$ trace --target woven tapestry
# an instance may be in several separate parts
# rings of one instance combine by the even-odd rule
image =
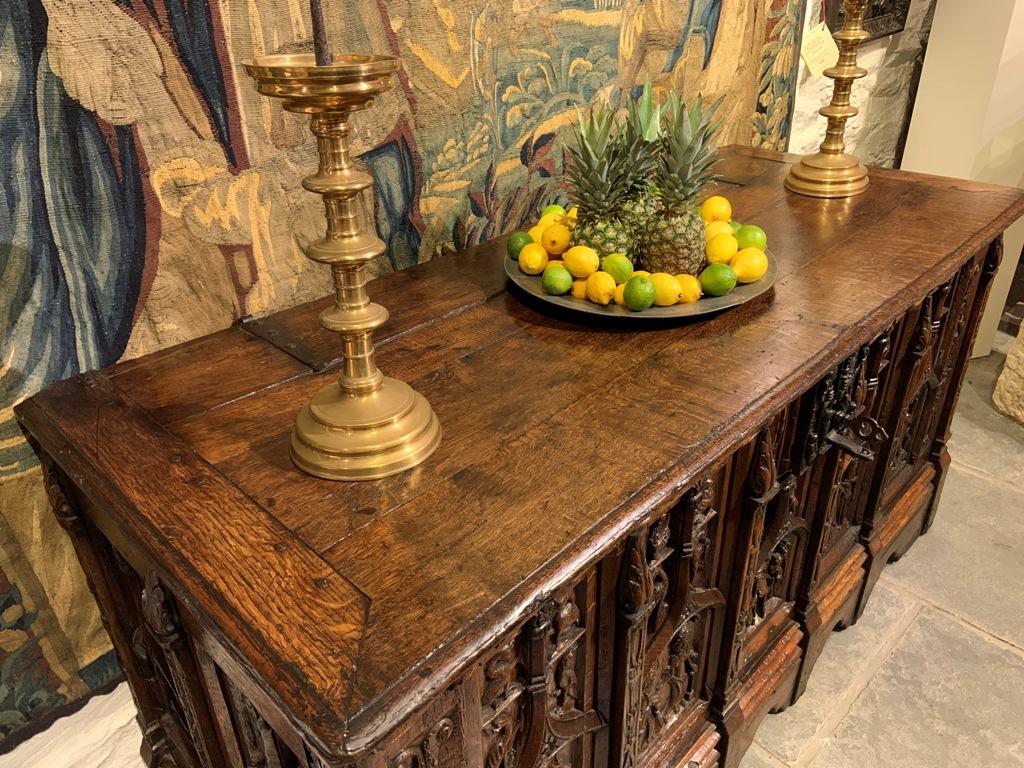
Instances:
[[[0,419],[0,751],[6,750],[90,693],[113,684],[120,674],[72,549],[47,508],[38,466],[12,418],[13,405],[53,381],[222,329],[244,315],[260,315],[329,293],[329,271],[306,260],[302,249],[323,230],[322,204],[299,183],[315,167],[315,146],[304,120],[256,94],[239,63],[252,56],[311,49],[307,4],[298,0],[4,0],[0,5],[0,132],[5,217],[0,218],[0,302],[3,311]],[[376,199],[368,202],[389,252],[375,272],[397,269],[484,241],[518,227],[546,202],[565,199],[560,172],[566,156],[560,138],[579,109],[600,98],[618,103],[649,77],[659,89],[676,89],[686,96],[724,97],[725,141],[783,149],[789,129],[802,0],[323,0],[333,48],[394,54],[404,63],[395,88],[356,120],[356,148],[377,179]]]

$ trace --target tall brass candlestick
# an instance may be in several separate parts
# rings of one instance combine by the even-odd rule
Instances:
[[[845,0],[846,17],[843,27],[833,35],[839,46],[840,54],[836,66],[826,69],[823,74],[835,80],[833,96],[830,104],[822,108],[818,113],[829,119],[826,134],[818,152],[804,157],[792,166],[785,182],[785,187],[794,193],[823,198],[842,198],[861,194],[867,187],[869,182],[867,169],[856,157],[845,152],[844,132],[847,120],[860,112],[850,103],[853,83],[867,74],[866,70],[857,65],[857,50],[860,44],[870,36],[862,27],[868,0]]]
[[[307,248],[307,257],[332,267],[335,291],[335,304],[320,315],[320,324],[342,336],[343,362],[339,377],[321,389],[299,414],[291,439],[291,455],[296,465],[310,474],[332,479],[361,480],[380,478],[409,469],[425,460],[440,443],[440,425],[427,400],[403,382],[384,376],[376,366],[372,333],[388,319],[387,309],[368,300],[366,265],[387,249],[362,216],[359,194],[373,186],[373,177],[351,157],[348,141],[350,113],[370,107],[375,96],[389,89],[400,62],[391,56],[337,54],[329,66],[316,66],[312,54],[267,56],[243,63],[261,94],[282,99],[285,110],[310,115],[311,129],[318,141],[319,170],[302,181],[305,188],[323,196],[327,222],[326,236]]]

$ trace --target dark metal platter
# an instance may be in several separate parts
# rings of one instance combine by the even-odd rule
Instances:
[[[506,274],[512,283],[538,300],[571,312],[606,318],[626,318],[637,321],[685,319],[711,314],[745,303],[763,294],[772,288],[778,276],[778,262],[768,251],[768,268],[764,276],[756,282],[737,286],[733,291],[723,297],[705,297],[696,302],[663,307],[652,307],[646,310],[637,312],[614,303],[604,306],[585,300],[575,299],[570,295],[556,296],[544,293],[540,275],[527,275],[519,269],[518,262],[505,255],[504,264]]]

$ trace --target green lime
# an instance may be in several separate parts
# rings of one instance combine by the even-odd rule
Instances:
[[[748,248],[754,248],[763,251],[767,248],[767,236],[763,229],[755,225],[744,225],[737,231],[736,236],[740,250]]]
[[[740,222],[734,220],[729,222],[732,228],[734,236],[744,225]]]
[[[550,214],[555,214],[559,216],[563,216],[566,215],[566,210],[562,205],[552,204],[545,207],[542,211],[541,218]]]
[[[560,265],[550,265],[544,270],[542,278],[542,287],[546,293],[554,295],[562,295],[568,292],[572,288],[573,278],[566,268]]]
[[[509,257],[518,261],[520,250],[526,245],[534,241],[528,232],[513,232],[508,238],[506,246]]]
[[[701,272],[700,279],[701,285],[705,293],[710,296],[724,296],[734,289],[737,283],[737,277],[735,272],[727,263],[710,264]]]
[[[621,253],[614,253],[604,257],[601,263],[601,270],[610,274],[614,279],[617,285],[625,283],[633,274],[633,265],[629,258]]]
[[[650,278],[642,276],[629,278],[625,284],[623,291],[623,301],[630,310],[640,311],[650,308],[654,302],[656,291],[654,282]]]

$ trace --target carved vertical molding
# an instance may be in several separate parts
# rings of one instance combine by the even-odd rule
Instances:
[[[29,442],[40,459],[45,490],[57,521],[70,536],[90,590],[99,605],[101,621],[112,643],[129,684],[138,712],[137,719],[143,738],[142,750],[148,764],[156,768],[176,768],[177,764],[161,718],[162,707],[145,681],[150,673],[145,658],[139,659],[135,651],[134,629],[122,609],[125,599],[122,595],[124,591],[116,576],[115,569],[99,551],[82,514],[69,499],[64,487],[64,474],[52,457],[30,438]]]
[[[162,649],[171,679],[172,693],[179,708],[192,745],[203,768],[215,768],[208,749],[208,735],[203,733],[204,718],[197,710],[197,698],[195,688],[198,684],[199,676],[182,636],[179,622],[173,601],[155,571],[148,571],[142,595],[142,611],[149,633]]]
[[[516,642],[514,638],[502,645],[484,666],[484,705],[481,717],[484,768],[517,768],[522,747],[521,742],[525,727],[523,707],[523,698],[526,688],[520,678],[521,663],[516,648]]]
[[[728,676],[730,682],[734,681],[741,671],[744,661],[744,648],[748,629],[755,623],[754,608],[754,594],[762,542],[764,537],[765,518],[768,506],[779,492],[780,488],[775,450],[775,437],[773,428],[770,422],[760,432],[756,442],[753,459],[747,476],[744,514],[747,518],[748,533],[741,545],[744,556],[739,586],[733,593],[737,602],[737,613],[730,646]]]
[[[620,616],[624,630],[624,641],[619,658],[623,660],[625,666],[620,671],[624,674],[622,711],[623,715],[621,749],[619,764],[623,768],[634,768],[640,756],[640,715],[647,636],[648,620],[656,605],[655,592],[655,582],[647,555],[647,530],[642,530],[631,535],[628,540],[623,565],[623,577],[620,589]]]

